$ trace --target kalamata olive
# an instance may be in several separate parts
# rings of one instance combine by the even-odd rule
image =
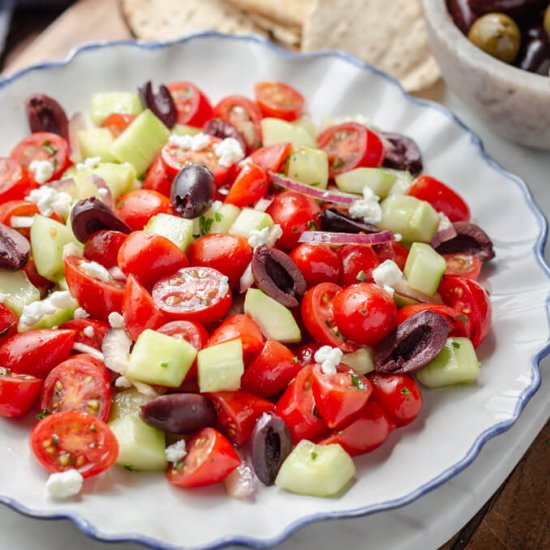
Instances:
[[[16,230],[4,224],[0,224],[0,268],[12,271],[16,271],[24,267],[29,258],[30,252],[30,245],[28,240]]]
[[[423,166],[422,158],[420,150],[415,141],[407,136],[396,133],[380,132],[382,138],[384,143],[384,158],[383,165],[388,168],[409,171],[412,175],[417,175],[422,172]]]
[[[544,75],[548,75],[547,67],[550,60],[550,48],[547,39],[542,39],[534,38],[525,43],[519,56],[517,62],[518,67],[527,71]]]
[[[440,315],[431,311],[423,311],[409,318],[403,322],[389,335],[381,342],[374,356],[375,370],[379,372],[390,373],[401,373],[412,372],[425,366],[437,356],[444,347],[448,334],[448,326],[446,320]]]
[[[542,7],[547,0],[469,0],[472,9],[479,15],[498,12],[521,18],[530,17],[536,13],[538,9]]]
[[[173,128],[177,121],[177,110],[171,94],[168,88],[164,85],[159,85],[157,92],[154,92],[152,82],[148,81],[137,90],[142,103],[148,108],[169,128]]]
[[[290,308],[297,307],[299,303],[297,299],[305,293],[307,287],[306,282],[301,272],[291,258],[283,251],[265,246],[260,246],[255,250],[252,262],[252,272],[257,286],[268,295],[283,305]]]
[[[215,426],[217,418],[214,408],[209,399],[202,395],[193,393],[176,393],[158,396],[141,406],[141,417],[147,424],[164,431],[179,434],[192,433],[209,426]]]
[[[257,422],[252,434],[251,443],[251,458],[253,467],[257,476],[264,485],[273,485],[282,464],[292,449],[291,435],[288,427],[281,418],[272,413],[264,413]]]
[[[68,119],[64,110],[55,99],[44,94],[33,94],[26,100],[26,109],[28,122],[31,132],[48,132],[57,134],[68,140]]]
[[[470,0],[446,0],[447,9],[453,20],[457,26],[464,34],[468,34],[471,27],[477,18],[476,13],[471,9]]]
[[[95,197],[79,200],[74,206],[71,212],[71,224],[74,235],[80,242],[85,243],[92,234],[101,230],[110,230],[117,231],[128,234],[132,231],[112,210],[99,199]]]
[[[319,217],[321,229],[325,231],[351,233],[375,233],[381,230],[378,227],[372,224],[361,222],[350,217],[334,208],[327,208],[321,212]]]
[[[176,176],[172,184],[170,197],[173,209],[184,218],[191,219],[202,215],[211,206],[216,190],[215,175],[206,167],[199,164],[187,164]]]
[[[519,28],[512,18],[502,13],[489,13],[476,20],[469,31],[468,37],[471,42],[490,55],[507,63],[513,63],[517,57],[521,44],[521,37]]]
[[[457,234],[455,238],[444,242],[437,247],[437,252],[441,254],[452,254],[459,253],[472,254],[476,255],[484,262],[491,260],[495,255],[492,241],[486,233],[478,226],[472,223],[466,222],[456,222],[453,224]]]
[[[205,133],[221,139],[232,138],[238,141],[243,151],[247,149],[246,143],[240,131],[233,125],[219,118],[213,118],[204,124],[203,131]]]

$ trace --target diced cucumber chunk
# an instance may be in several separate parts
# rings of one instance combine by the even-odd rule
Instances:
[[[328,157],[326,152],[320,149],[305,147],[295,147],[289,158],[287,169],[287,175],[290,178],[309,185],[320,188],[326,188],[328,183],[329,171]]]
[[[433,207],[428,203],[411,196],[405,195],[392,194],[385,199],[381,204],[382,208],[382,219],[379,225],[381,228],[390,230],[396,233],[401,234],[404,242],[430,242],[437,231],[439,223],[439,216]]]
[[[294,126],[300,127],[306,130],[306,132],[310,135],[313,140],[315,140],[317,135],[317,128],[315,124],[311,118],[307,116],[304,116],[299,119],[293,122]]]
[[[364,375],[374,370],[373,350],[368,347],[362,347],[353,352],[344,354],[342,362],[350,367],[360,374]]]
[[[142,175],[147,169],[153,161],[169,138],[170,133],[168,129],[151,111],[147,109],[140,114],[113,143],[111,150],[115,158],[122,162],[128,162],[134,167],[138,176]]]
[[[132,189],[137,176],[134,167],[128,163],[123,164],[107,163],[99,163],[91,172],[95,174],[103,179],[109,188],[115,200]]]
[[[304,127],[276,118],[264,118],[261,122],[263,145],[266,146],[288,142],[297,147],[302,146],[315,148],[316,144],[315,140]]]
[[[387,197],[397,181],[404,179],[411,181],[412,177],[408,172],[404,172],[381,168],[376,168],[360,167],[338,175],[335,178],[336,185],[344,192],[362,194],[365,187],[369,187],[372,191],[382,199]]]
[[[260,230],[266,227],[269,227],[273,225],[273,221],[270,215],[265,212],[261,212],[250,208],[243,208],[240,212],[236,219],[229,229],[229,234],[238,235],[248,238],[253,230]]]
[[[23,270],[15,271],[11,271],[0,269],[0,302],[4,303],[19,316],[24,306],[36,301],[40,300],[40,291],[34,287]]]
[[[142,471],[163,471],[167,465],[165,454],[165,436],[163,432],[146,424],[137,415],[129,414],[108,423],[118,443],[119,451],[116,464],[131,470]]]
[[[101,201],[102,197],[99,188],[94,182],[92,176],[92,170],[86,167],[77,169],[73,177],[75,182],[76,190],[76,199],[84,199],[92,197],[98,197]],[[70,215],[68,219],[70,220]]]
[[[404,269],[404,273],[411,288],[430,296],[434,295],[438,287],[446,268],[446,263],[444,258],[440,255],[428,244],[415,242],[411,246]]]
[[[266,338],[284,343],[295,343],[301,341],[301,332],[290,310],[258,289],[250,288],[247,292],[244,304],[244,312],[252,317],[259,327]]]
[[[211,207],[201,218],[203,218],[203,228],[208,229],[207,233],[228,233],[231,227],[237,219],[241,211],[239,207],[231,204],[224,204],[217,208]],[[195,233],[200,233],[200,219],[196,219]]]
[[[93,123],[98,127],[111,113],[132,114],[138,114],[144,109],[137,94],[126,92],[102,92],[93,95],[91,99],[90,112],[90,117]]]
[[[43,277],[51,281],[55,282],[62,278],[64,274],[64,268],[63,249],[66,244],[74,242],[72,233],[67,226],[49,218],[39,215],[35,215],[33,221],[30,232],[31,238],[31,249],[37,272]]]
[[[286,491],[311,496],[328,497],[337,496],[348,488],[356,473],[356,469],[353,461],[340,445],[336,444],[326,445],[318,445],[306,440],[301,440],[285,460],[280,469],[275,482],[276,486]]]
[[[144,228],[145,231],[165,237],[171,241],[183,251],[185,252],[193,239],[194,225],[192,220],[161,213],[151,218]]]
[[[472,343],[469,339],[461,337],[449,337],[441,352],[426,366],[416,372],[417,379],[425,386],[431,388],[437,388],[450,385],[466,383],[473,383],[478,379],[480,371],[480,363],[477,358],[475,350]]]
[[[109,162],[115,160],[115,159],[111,152],[111,148],[114,141],[114,138],[110,130],[105,128],[89,128],[89,129],[78,131],[78,139],[81,153],[84,158],[91,158],[98,157],[104,162]]]
[[[128,369],[126,374],[128,378],[147,383],[170,387],[179,387],[197,355],[196,349],[187,342],[152,330],[147,329],[138,336],[130,356]]]
[[[183,136],[184,135],[190,135],[192,136],[202,132],[203,131],[199,128],[187,125],[176,124],[173,128],[172,130],[172,134],[177,135]]]
[[[216,345],[205,348],[199,351],[197,358],[198,377],[200,392],[212,392],[228,390],[237,390],[240,388],[241,378],[244,372],[242,344],[240,339],[236,339]]]
[[[143,405],[152,399],[152,396],[138,392],[134,387],[114,394],[110,414],[110,421],[130,415],[139,416],[142,404]]]

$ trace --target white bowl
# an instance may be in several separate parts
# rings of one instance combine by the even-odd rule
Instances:
[[[27,444],[32,419],[16,422],[0,419],[0,447],[3,451],[0,472],[0,501],[23,513],[44,518],[69,518],[89,536],[109,541],[133,541],[159,548],[217,548],[231,544],[261,547],[275,544],[309,522],[339,517],[355,517],[403,506],[450,479],[473,462],[484,443],[510,427],[540,385],[539,363],[548,351],[547,299],[550,287],[549,272],[541,254],[547,225],[524,184],[485,155],[481,142],[444,108],[408,96],[392,78],[352,57],[336,53],[298,54],[280,50],[260,39],[206,33],[171,43],[140,43],[126,41],[85,46],[67,62],[48,63],[25,70],[0,83],[0,154],[6,154],[15,142],[27,133],[23,101],[30,92],[44,92],[56,97],[69,112],[85,109],[92,93],[101,90],[133,90],[147,78],[157,83],[186,78],[197,83],[214,101],[229,93],[251,94],[253,83],[261,79],[282,79],[304,92],[311,114],[318,121],[328,116],[363,113],[375,126],[411,135],[424,151],[426,170],[459,190],[471,206],[472,213],[494,240],[497,257],[487,272],[494,314],[493,332],[478,350],[484,365],[478,384],[424,392],[425,405],[420,418],[407,428],[396,431],[380,449],[356,460],[358,471],[357,482],[339,499],[319,499],[288,494],[273,488],[262,488],[254,504],[227,499],[220,487],[190,491],[179,490],[166,482],[161,474],[136,474],[117,468],[85,483],[84,492],[79,500],[56,503],[47,499],[44,492],[45,473],[36,463]]]
[[[550,77],[534,74],[504,63],[488,55],[469,41],[454,23],[447,10],[444,0],[423,0],[429,35],[431,49],[440,66],[446,83],[466,104],[487,121],[496,132],[515,142],[539,149],[550,150]]]

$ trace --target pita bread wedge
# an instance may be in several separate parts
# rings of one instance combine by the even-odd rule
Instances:
[[[315,0],[225,0],[226,3],[231,4],[248,14],[254,14],[259,15],[285,26],[293,26],[298,28],[302,27],[315,3]]]
[[[318,0],[306,22],[303,31],[302,50],[307,51],[337,49],[349,52],[397,77],[408,91],[416,91],[429,87],[437,81],[440,75],[439,69],[429,50],[426,27],[424,21],[421,0]]]
[[[250,13],[249,16],[252,21],[261,29],[268,33],[269,38],[283,46],[294,49],[299,49],[301,44],[301,28],[296,28],[280,24],[275,22],[271,19],[255,14]]]

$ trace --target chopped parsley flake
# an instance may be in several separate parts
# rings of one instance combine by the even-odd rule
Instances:
[[[199,219],[199,227],[200,235],[203,236],[209,233],[213,223],[213,218],[206,218],[202,215]]]
[[[161,362],[160,365],[161,368],[166,369],[170,366],[169,365],[167,362]]]
[[[36,414],[36,418],[37,420],[41,420],[43,419],[50,414],[50,411],[46,408],[45,408],[40,411],[40,412]]]
[[[299,361],[298,357],[294,356],[292,360],[293,364],[297,364]]]
[[[351,374],[350,379],[351,377],[351,382],[353,386],[361,390],[365,390],[365,385],[362,381],[360,376],[357,374]]]
[[[42,146],[43,149],[51,155],[55,155],[57,153],[57,149],[54,147],[52,145],[50,141],[45,141]]]
[[[461,346],[460,343],[456,342],[452,342],[452,344],[453,348],[458,349],[460,349]]]
[[[311,454],[311,458],[312,460],[316,460],[318,457],[318,453],[314,451],[312,451]]]
[[[314,220],[310,220],[307,222],[307,226],[309,230],[316,231],[320,229]]]
[[[401,389],[400,393],[403,395],[407,395],[411,393],[409,389],[405,387]]]
[[[223,215],[220,213],[215,211],[214,218],[216,222],[221,222],[223,219]]]
[[[366,274],[364,270],[362,270],[357,274],[356,278],[361,282],[365,282],[366,280]]]

